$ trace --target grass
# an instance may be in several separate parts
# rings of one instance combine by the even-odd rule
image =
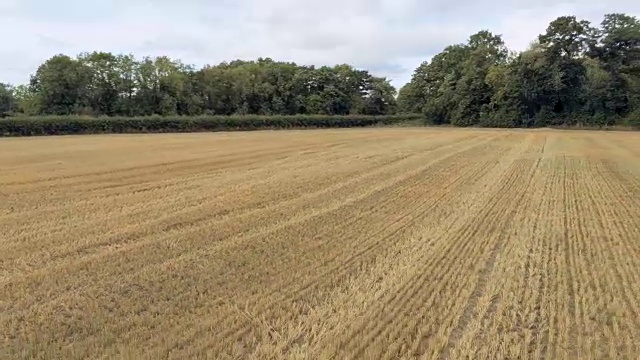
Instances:
[[[298,358],[525,358],[634,359],[640,350],[640,144],[632,132],[539,131],[433,128],[373,128],[340,130],[52,137],[0,139],[0,358],[242,358],[265,359]]]

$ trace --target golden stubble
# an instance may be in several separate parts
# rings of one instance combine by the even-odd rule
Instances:
[[[640,354],[640,151],[636,133],[536,130],[406,129],[364,129],[163,135],[122,135],[0,139],[0,358],[110,358],[405,359],[636,359]]]

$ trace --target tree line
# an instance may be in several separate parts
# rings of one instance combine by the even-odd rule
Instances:
[[[398,104],[400,111],[423,113],[431,123],[440,124],[510,127],[581,125],[601,126],[610,125],[640,125],[640,23],[636,17],[616,13],[606,15],[598,28],[573,16],[563,16],[551,22],[546,30],[524,52],[514,53],[507,48],[501,36],[485,31],[472,35],[466,43],[451,45],[416,69],[410,82],[399,91]]]
[[[79,115],[132,117],[154,115],[168,116],[229,115],[363,115],[420,114],[430,123],[469,126],[521,127],[575,125],[639,125],[640,118],[640,23],[636,17],[615,13],[606,15],[598,27],[572,16],[559,17],[522,52],[509,51],[501,36],[484,30],[469,37],[466,43],[451,45],[416,69],[410,81],[397,92],[387,79],[346,64],[318,67],[261,58],[255,61],[238,60],[196,68],[165,56],[137,59],[132,55],[119,55],[103,52],[83,53],[74,58],[64,55],[56,55],[44,62],[31,77],[29,84],[14,86],[0,83],[0,114],[49,115]]]
[[[289,62],[278,62],[268,58],[255,61],[237,60],[199,69],[165,56],[137,59],[132,55],[116,55],[104,52],[82,53],[74,58],[64,55],[56,55],[44,62],[31,78],[29,84],[18,86],[0,85],[0,113],[14,112],[29,115],[141,116],[154,115],[168,116],[177,115],[193,116],[202,115],[288,115],[307,114],[330,115],[381,115],[395,113],[396,91],[386,78],[377,77],[346,64],[329,67],[302,66]]]

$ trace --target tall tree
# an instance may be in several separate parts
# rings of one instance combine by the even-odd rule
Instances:
[[[576,58],[586,52],[595,39],[596,32],[587,20],[579,20],[574,16],[562,16],[551,22],[548,27],[545,33],[540,35],[538,39],[541,46],[549,51],[552,55],[570,58]]]
[[[16,100],[14,90],[12,86],[8,84],[0,83],[0,116],[3,116],[15,110],[16,108]]]
[[[448,46],[440,53],[434,56],[431,62],[424,62],[417,68],[412,77],[412,97],[419,103],[412,106],[414,108],[420,108],[425,115],[427,120],[435,124],[451,123],[453,113],[457,107],[457,88],[458,82],[462,76],[462,69],[464,60],[468,55],[469,49],[466,45],[460,44]]]
[[[399,113],[407,114],[414,113],[422,113],[421,101],[414,87],[415,86],[413,82],[409,82],[402,87],[398,92],[397,101],[397,109]]]
[[[592,47],[591,56],[599,61],[600,67],[608,73],[608,88],[605,111],[615,116],[623,116],[640,108],[640,100],[638,94],[638,82],[640,78],[640,22],[636,17],[615,13],[605,15],[599,33],[600,37],[599,42]]]
[[[108,115],[110,116],[115,115],[119,105],[119,92],[121,88],[121,76],[118,67],[119,59],[113,54],[104,52],[80,53],[78,60],[87,70],[88,78],[85,103],[89,106],[94,113]]]
[[[38,68],[30,83],[33,92],[37,94],[40,113],[47,114],[67,115],[81,112],[88,104],[83,102],[86,96],[90,79],[90,70],[80,62],[65,55],[57,55],[49,59]]]
[[[39,100],[38,94],[34,92],[30,86],[24,84],[14,87],[14,93],[16,104],[16,111],[24,114],[31,115],[35,115],[39,114],[41,107],[38,102]]]
[[[452,114],[451,122],[456,125],[474,125],[479,123],[482,111],[491,101],[493,94],[493,90],[486,80],[488,74],[491,68],[497,65],[504,64],[507,58],[508,51],[501,36],[493,34],[487,31],[482,31],[470,37],[467,45],[468,51],[466,58],[462,60],[461,67],[461,75],[456,84],[456,93],[453,99],[457,105]]]
[[[397,110],[397,105],[395,95],[397,94],[395,89],[386,78],[372,77],[368,84],[366,89],[367,93],[364,99],[364,108],[361,112],[370,115],[394,114]]]

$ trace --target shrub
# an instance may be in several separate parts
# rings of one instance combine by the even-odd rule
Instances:
[[[159,116],[141,117],[89,117],[67,116],[29,117],[14,117],[0,120],[0,136],[30,136],[53,135],[117,133],[161,133],[248,130],[271,129],[315,128],[334,128],[361,127],[381,125],[390,125],[409,120],[416,120],[421,119],[423,115],[396,115],[374,116],[357,115],[337,116],[304,115],[296,116],[263,116],[240,115],[233,116],[163,117]]]

